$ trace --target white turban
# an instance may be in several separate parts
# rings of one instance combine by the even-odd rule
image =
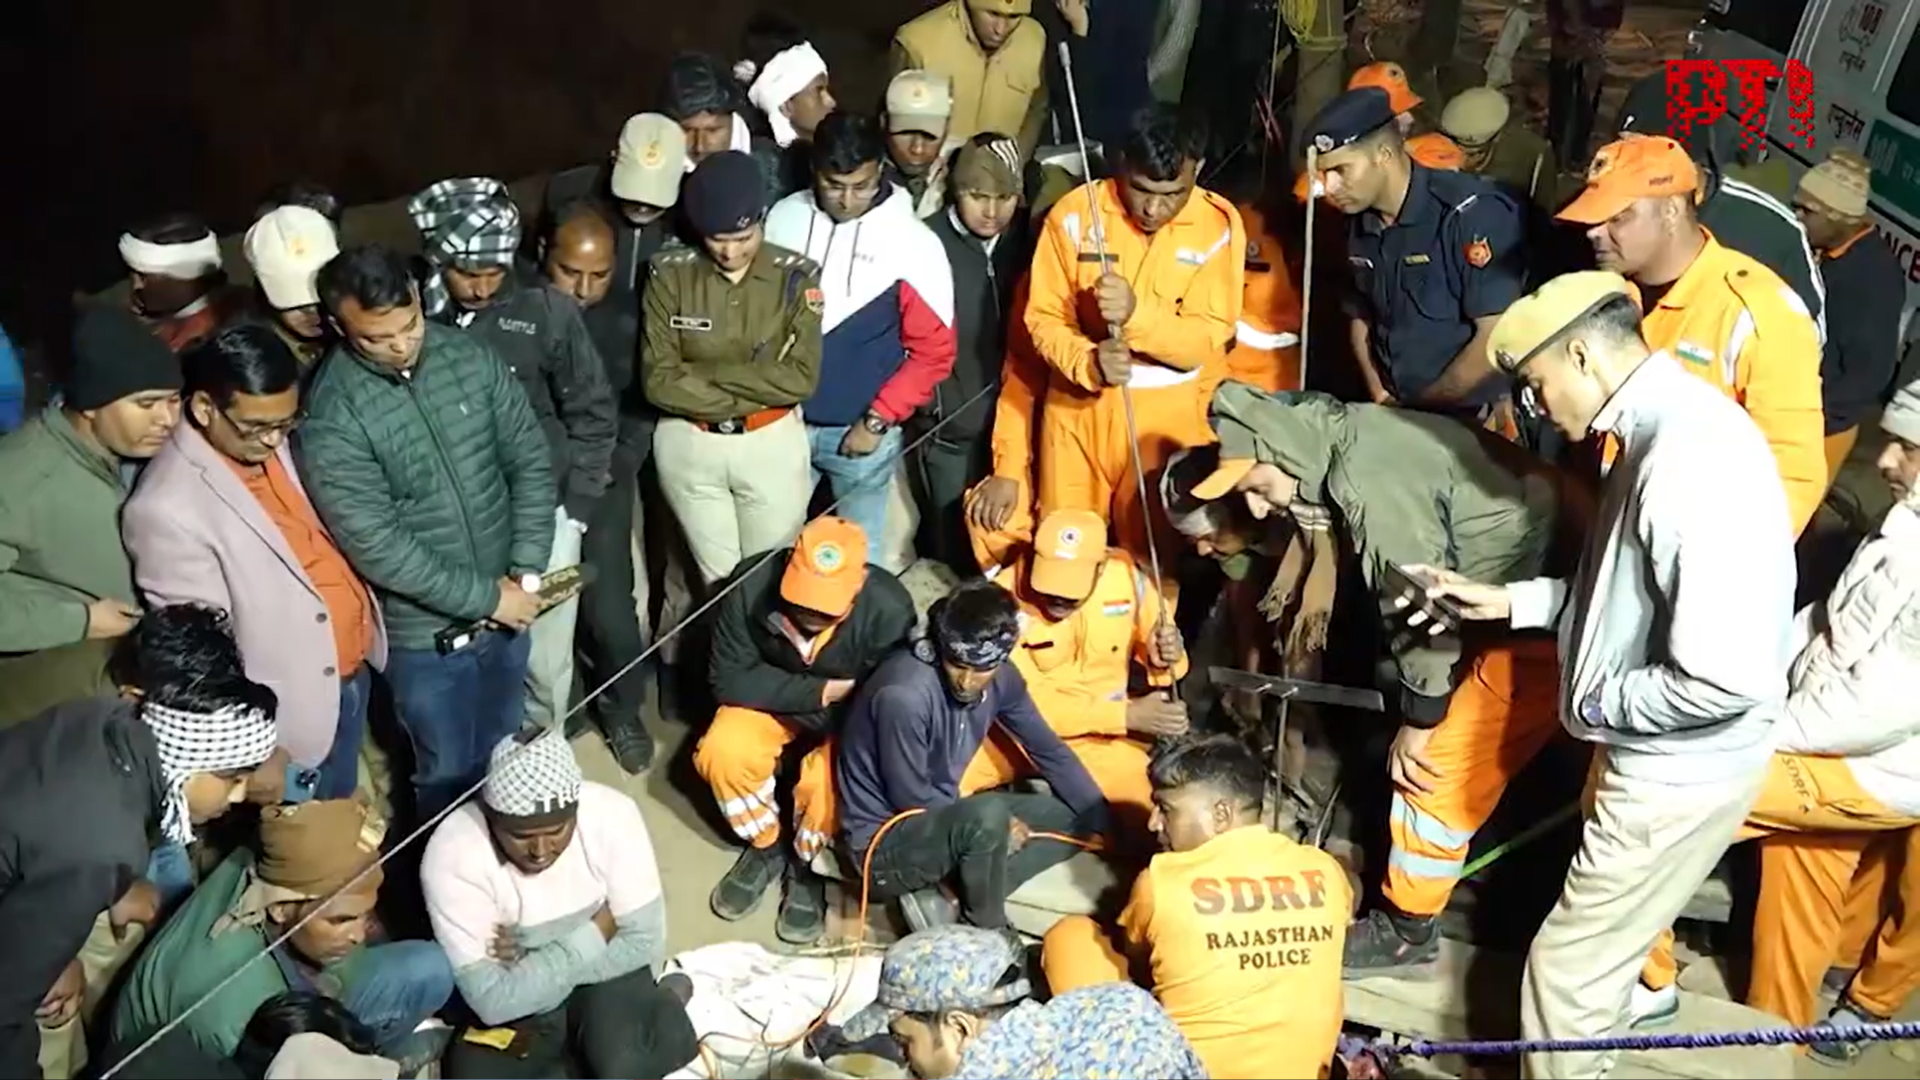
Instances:
[[[186,782],[194,775],[256,768],[271,756],[276,744],[276,726],[271,712],[237,705],[204,714],[167,707],[149,699],[141,703],[140,714],[153,733],[167,790],[161,829],[168,840],[184,844],[191,841],[193,833],[185,791]]]
[[[518,735],[507,736],[493,748],[482,793],[483,803],[496,813],[510,817],[528,817],[556,813],[578,804],[583,776],[570,744],[557,728],[546,731],[524,744]]]
[[[828,69],[823,59],[810,43],[802,42],[776,54],[753,79],[748,91],[748,100],[766,115],[776,142],[782,148],[791,145],[799,136],[781,108],[816,78],[827,74]]]

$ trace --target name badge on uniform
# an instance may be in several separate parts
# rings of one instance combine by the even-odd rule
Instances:
[[[684,330],[702,332],[712,331],[713,324],[710,318],[673,315],[670,319],[670,328],[677,330]]]
[[[1191,249],[1181,248],[1176,250],[1175,256],[1177,263],[1193,266],[1199,266],[1204,264],[1208,257],[1207,253]]]
[[[1428,265],[1431,261],[1430,255],[1425,254],[1411,254],[1404,257],[1403,263],[1407,265]]]
[[[1101,255],[1097,252],[1083,251],[1078,254],[1077,261],[1083,263],[1100,263],[1103,261]]]

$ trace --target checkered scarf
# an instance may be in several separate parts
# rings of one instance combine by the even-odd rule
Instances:
[[[423,285],[423,299],[428,316],[440,315],[451,302],[440,269],[448,265],[461,269],[511,265],[521,237],[521,215],[504,184],[490,177],[444,179],[415,194],[408,202],[408,215],[420,232],[426,258],[435,270]]]
[[[139,713],[154,734],[166,789],[166,801],[163,809],[162,830],[168,840],[183,844],[192,841],[193,831],[184,785],[193,775],[253,768],[270,758],[276,744],[276,727],[270,712],[237,705],[208,713],[190,712],[165,706],[149,699],[142,703]]]
[[[556,813],[578,803],[583,782],[582,773],[569,743],[557,730],[550,730],[523,744],[517,735],[505,737],[493,750],[482,794],[484,804],[498,814],[510,817],[529,817]]]

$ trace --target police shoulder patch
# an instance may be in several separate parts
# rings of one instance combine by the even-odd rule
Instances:
[[[818,315],[824,312],[825,302],[823,290],[817,287],[810,287],[804,290],[803,298],[808,308],[813,314]]]
[[[1489,264],[1493,256],[1493,251],[1487,239],[1483,236],[1477,236],[1464,246],[1464,254],[1467,262],[1477,268],[1483,268]]]

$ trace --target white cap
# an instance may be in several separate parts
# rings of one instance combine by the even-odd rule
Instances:
[[[334,226],[324,215],[305,206],[280,206],[261,217],[245,234],[243,251],[264,296],[275,309],[286,310],[320,303],[315,283],[318,270],[340,252]]]
[[[661,113],[643,113],[631,117],[622,128],[613,159],[609,186],[616,198],[662,208],[673,207],[677,202],[680,183],[684,176],[687,153],[685,135],[679,124]]]

